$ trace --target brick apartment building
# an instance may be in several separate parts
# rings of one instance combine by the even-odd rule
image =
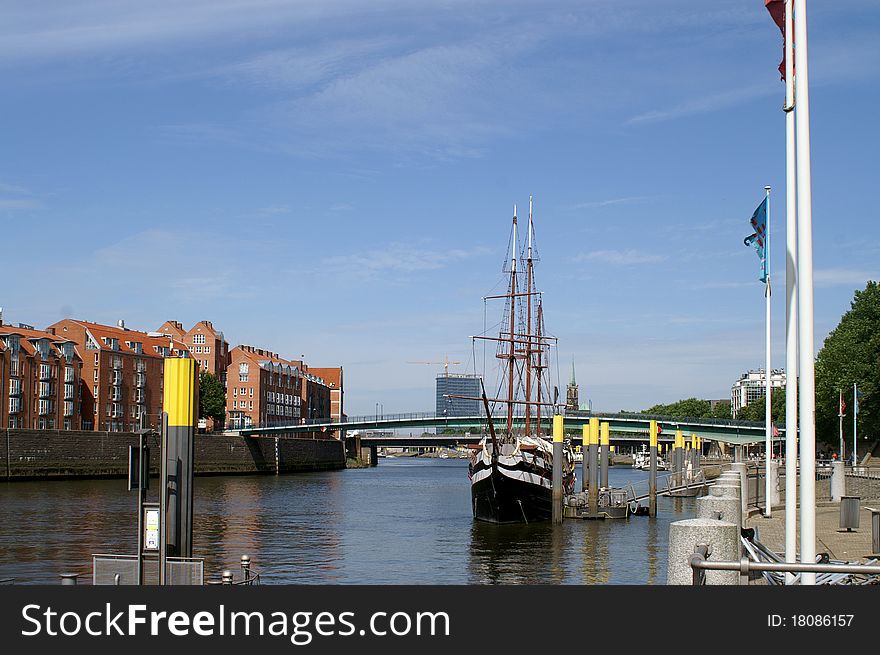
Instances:
[[[81,389],[81,413],[82,429],[117,432],[160,427],[162,411],[164,359],[168,357],[189,357],[189,351],[181,341],[158,333],[147,333],[126,328],[122,320],[116,327],[72,319],[64,319],[47,328],[48,333],[75,342],[82,358]]]
[[[25,324],[16,326],[4,325],[0,317],[0,427],[32,429],[80,430],[80,378],[83,361],[73,340],[35,329]]]
[[[229,345],[224,336],[223,332],[216,330],[211,322],[206,320],[197,322],[190,330],[184,331],[182,324],[178,321],[168,320],[155,332],[169,336],[185,344],[189,351],[192,358],[196,359],[199,363],[201,371],[207,371],[213,374],[225,385],[229,360]]]
[[[299,360],[287,360],[267,350],[246,345],[241,345],[231,349],[227,385],[227,424],[234,429],[253,426],[263,426],[300,423],[307,419],[329,418],[331,414],[331,388],[324,380],[310,372],[307,365]]]
[[[311,367],[308,372],[323,380],[329,386],[330,392],[330,417],[335,421],[339,422],[345,416],[343,402],[343,367],[321,368],[317,368]]]

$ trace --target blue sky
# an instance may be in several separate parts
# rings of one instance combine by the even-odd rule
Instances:
[[[725,398],[738,374],[763,363],[763,303],[757,257],[741,243],[766,183],[774,186],[773,270],[782,271],[784,228],[784,151],[783,84],[777,79],[782,39],[759,0],[558,1],[214,0],[182,2],[5,2],[0,27],[3,144],[0,171],[4,319],[44,326],[66,315],[151,330],[167,319],[213,321],[233,343],[262,345],[314,365],[344,365],[348,414],[432,409],[434,368],[408,361],[452,359],[467,362],[450,370],[472,371],[471,336],[483,330],[483,297],[500,281],[513,203],[523,211],[533,193],[547,328],[559,337],[562,385],[574,356],[583,400],[602,410],[637,409],[686,397]],[[873,115],[880,93],[880,6],[873,0],[809,2],[817,347],[867,279],[880,279],[880,226],[874,196],[880,135]],[[783,365],[783,286],[778,276],[774,302],[775,366]]]

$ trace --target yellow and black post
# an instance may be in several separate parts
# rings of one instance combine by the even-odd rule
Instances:
[[[589,510],[590,514],[594,516],[598,514],[599,485],[599,452],[598,454],[600,425],[599,418],[590,418],[589,425],[589,475],[588,494]]]
[[[563,456],[564,420],[563,416],[558,414],[553,416],[553,456],[552,479],[552,520],[554,524],[561,524],[563,520],[563,491],[562,487],[564,460]]]
[[[164,382],[163,405],[166,418],[163,439],[162,466],[162,484],[159,491],[163,494],[165,526],[164,535],[166,556],[183,557],[192,557],[193,459],[194,433],[198,418],[198,366],[193,358],[169,358],[164,361]]]
[[[581,448],[582,460],[581,473],[582,471],[581,487],[581,491],[587,492],[589,480],[589,459],[588,455],[589,447],[589,443],[590,427],[589,423],[584,423],[582,427],[582,444]]]
[[[657,507],[657,462],[658,440],[658,422],[652,419],[649,424],[650,471],[649,476],[649,517],[656,517]]]
[[[607,421],[600,424],[600,473],[601,479],[600,484],[601,488],[608,489],[609,463],[610,431],[610,425]]]

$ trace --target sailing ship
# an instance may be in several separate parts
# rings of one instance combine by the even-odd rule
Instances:
[[[551,347],[555,346],[556,338],[545,334],[541,296],[536,290],[534,275],[535,252],[532,200],[530,196],[527,244],[523,252],[518,249],[516,206],[513,214],[510,256],[505,265],[505,272],[509,274],[507,294],[485,298],[504,301],[505,307],[498,336],[481,335],[473,338],[493,341],[502,370],[497,393],[490,400],[483,387],[482,398],[488,425],[488,433],[473,450],[469,467],[474,519],[496,523],[527,523],[552,519],[552,478],[554,465],[562,467],[563,493],[571,493],[575,487],[574,455],[568,443],[564,447],[562,461],[554,461],[552,443],[544,435],[551,427],[551,416],[556,406],[556,398],[549,400],[549,368]],[[497,419],[493,413],[491,404],[502,409]],[[497,430],[495,423],[502,415],[505,423]],[[517,265],[524,264],[525,271]]]

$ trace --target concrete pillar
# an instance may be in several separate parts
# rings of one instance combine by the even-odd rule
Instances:
[[[370,461],[369,463],[372,468],[378,465],[378,447],[375,445],[370,445],[369,450]]]
[[[748,490],[747,467],[746,462],[737,461],[731,465],[731,471],[738,473],[740,477],[741,498],[742,504],[742,510],[743,516],[747,516],[748,512]],[[737,448],[741,448],[739,445]]]
[[[770,507],[779,506],[781,501],[780,497],[779,478],[779,462],[775,459],[771,459],[768,464],[769,474],[770,478],[769,482],[770,496]]]
[[[739,531],[734,523],[713,519],[697,518],[670,523],[669,534],[667,576],[667,585],[692,585],[693,572],[689,562],[697,544],[708,544],[711,551],[708,559],[719,561],[738,561],[740,557]],[[739,585],[739,573],[736,571],[706,571],[706,585]]]
[[[563,456],[564,420],[563,416],[557,414],[553,418],[553,456],[552,479],[552,523],[558,525],[563,522],[563,492],[562,488],[563,470]]]
[[[696,518],[713,519],[725,521],[735,524],[739,530],[742,528],[741,504],[738,495],[723,496],[707,495],[697,499],[697,505]]]
[[[604,421],[600,426],[600,487],[608,489],[609,461],[610,435],[610,424]]]
[[[831,488],[831,502],[840,502],[842,496],[846,495],[845,484],[845,466],[843,461],[835,461],[832,463]]]

